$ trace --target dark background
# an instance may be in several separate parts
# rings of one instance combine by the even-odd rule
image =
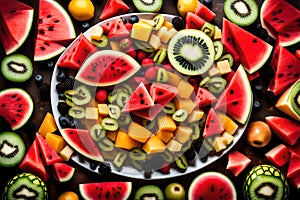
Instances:
[[[218,171],[228,176],[235,184],[238,195],[238,199],[242,199],[241,189],[246,173],[254,166],[268,162],[264,156],[266,152],[276,145],[281,141],[273,134],[270,144],[261,149],[256,149],[248,145],[244,135],[241,139],[233,148],[248,156],[253,161],[242,174],[235,178],[226,168],[227,160],[227,156],[224,156],[217,161],[203,169],[190,174],[178,177],[161,180],[138,180],[117,176],[112,174],[105,176],[91,172],[79,166],[75,163],[69,163],[76,168],[75,175],[70,182],[64,183],[58,183],[51,178],[46,184],[49,192],[49,199],[56,199],[61,192],[70,191],[75,191],[79,196],[78,185],[80,183],[110,181],[133,181],[133,188],[132,195],[142,185],[149,184],[153,184],[157,185],[161,188],[165,188],[170,182],[179,182],[184,186],[187,193],[190,184],[195,177],[199,174],[206,171]],[[33,98],[35,107],[30,122],[39,127],[46,112],[51,112],[51,108],[50,101],[41,101],[39,97],[39,88],[34,81],[35,74],[42,74],[44,78],[44,82],[51,84],[50,81],[52,74],[53,68],[48,68],[47,62],[34,62],[34,72],[32,78],[25,84],[8,83],[0,73],[0,90],[9,87],[21,87],[28,91]],[[261,104],[261,109],[257,110],[253,110],[250,122],[258,120],[264,120],[264,117],[270,115],[284,115],[274,108],[274,103],[276,99],[268,98],[265,92],[269,82],[270,75],[269,66],[264,66],[261,71],[261,77],[252,83],[253,87],[260,80],[264,87],[263,92],[259,93],[254,90],[254,100],[258,100]],[[35,32],[36,18],[35,20],[30,35],[25,43],[17,52],[25,54],[33,59],[33,47]],[[2,193],[3,188],[7,181],[19,172],[22,172],[16,167],[14,168],[0,168],[0,193]],[[223,11],[223,0],[213,0],[212,10],[218,15],[213,23],[221,27],[222,23]],[[99,22],[99,17],[106,1],[97,0],[93,0],[96,11],[93,19],[89,21],[91,26]],[[29,130],[25,127],[17,131],[25,141],[28,149],[35,136],[34,131]],[[176,7],[177,1],[173,0],[165,0],[161,12],[171,14],[178,15]],[[290,195],[291,199],[299,199],[300,192],[295,189],[294,187],[290,186]],[[73,20],[77,35],[83,31],[81,22]],[[36,8],[38,4],[37,0],[21,0]],[[289,0],[288,2],[300,9],[300,0]],[[130,12],[136,12],[131,0],[124,0],[130,7]],[[68,0],[59,0],[59,1],[67,10]],[[247,27],[247,30],[255,34],[255,25],[251,27]],[[0,129],[5,130],[5,124],[1,119],[0,124]],[[1,61],[5,53],[1,47],[0,55]],[[268,37],[267,41],[271,44],[274,45],[274,40]],[[287,169],[287,164],[284,167],[280,168],[284,173]],[[293,52],[295,46],[288,48]],[[258,5],[261,5],[261,0],[257,1]],[[56,58],[50,60],[55,62]],[[297,48],[299,49],[299,43]]]

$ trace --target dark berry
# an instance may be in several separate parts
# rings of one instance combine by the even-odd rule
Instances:
[[[49,69],[53,69],[55,65],[56,64],[52,61],[49,61],[47,64],[47,68]]]
[[[70,109],[69,105],[65,102],[59,102],[57,106],[57,108],[59,112],[61,115],[65,115],[68,114],[69,109]]]
[[[173,18],[172,21],[173,27],[178,31],[184,29],[185,29],[186,24],[185,22],[181,17],[177,16]]]
[[[64,93],[58,93],[58,99],[61,100],[65,100],[65,96]]]
[[[68,90],[66,88],[66,84],[64,83],[59,83],[56,85],[56,89],[58,93],[64,93],[64,91]]]
[[[98,172],[101,174],[106,175],[111,173],[111,167],[109,163],[105,162],[100,162],[99,165]]]
[[[43,76],[41,74],[37,74],[35,77],[35,79],[34,79],[36,84],[39,85],[41,85],[43,81]]]
[[[196,154],[193,148],[189,148],[191,149],[186,150],[184,154],[187,160],[193,160],[195,158]]]
[[[90,28],[90,23],[89,22],[85,22],[83,23],[82,24],[82,28],[84,31]]]
[[[75,79],[73,78],[66,78],[64,82],[63,83],[65,84],[66,90],[70,90],[73,89],[75,81]]]
[[[50,85],[47,83],[43,83],[40,88],[40,98],[42,101],[46,101],[49,100],[50,96]]]
[[[59,73],[58,73],[56,78],[58,82],[62,82],[66,79],[66,75],[64,71],[59,71]]]
[[[211,8],[212,6],[212,0],[203,0],[203,3],[206,7]]]
[[[121,17],[122,22],[125,24],[127,23],[127,19],[123,17]]]
[[[65,116],[60,116],[59,119],[59,123],[62,128],[70,128],[71,120],[69,117]]]
[[[94,161],[92,161],[91,160],[90,165],[91,170],[95,170],[98,166],[98,163]]]
[[[261,108],[261,104],[258,100],[254,100],[253,105],[253,107],[255,111],[259,111]]]
[[[139,17],[136,15],[131,15],[129,18],[129,23],[133,24],[139,22]]]
[[[153,172],[151,171],[146,171],[145,173],[144,171],[144,176],[145,178],[150,179],[152,175]]]

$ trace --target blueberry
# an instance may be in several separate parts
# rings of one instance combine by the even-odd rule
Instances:
[[[259,111],[261,108],[261,104],[258,100],[254,100],[253,105],[253,107],[255,111]]]
[[[90,23],[89,22],[86,22],[82,23],[82,29],[85,30],[89,29],[90,27]]]
[[[196,154],[193,148],[189,148],[191,149],[186,150],[184,154],[186,156],[187,160],[193,160],[195,158]]]
[[[35,77],[35,81],[37,85],[41,85],[43,81],[43,76],[41,74],[37,74]]]
[[[125,25],[127,23],[127,19],[123,17],[121,17],[121,19]]]
[[[92,161],[91,160],[90,165],[91,170],[96,170],[97,166],[98,168],[98,163],[94,161]]]
[[[59,74],[58,72],[56,79],[58,80],[56,81],[62,82],[66,79],[66,75],[64,71],[59,71]]]
[[[71,125],[71,119],[69,117],[65,116],[60,116],[59,119],[59,124],[60,124],[62,128],[69,128]]]
[[[129,18],[129,23],[133,24],[138,22],[139,20],[138,16],[136,15],[131,15]]]
[[[56,64],[52,61],[49,61],[47,64],[48,69],[53,69],[55,65]]]
[[[64,93],[59,93],[58,95],[58,99],[61,100],[65,100],[65,96]]]

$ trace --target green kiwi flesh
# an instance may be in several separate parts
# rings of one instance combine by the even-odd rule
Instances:
[[[217,60],[221,57],[223,53],[223,48],[224,50],[222,42],[218,40],[213,42],[215,50],[215,55],[214,59]]]
[[[141,12],[157,12],[161,9],[163,2],[163,0],[133,0],[133,2],[136,8]]]
[[[7,56],[2,60],[1,67],[1,71],[4,77],[8,80],[14,82],[24,82],[28,80],[32,75],[33,71],[33,68],[32,63],[28,57],[22,54],[12,54]]]
[[[224,12],[227,18],[234,23],[240,26],[248,26],[254,23],[256,20],[258,16],[258,7],[255,1],[256,0],[225,0],[224,3]]]
[[[298,116],[300,116],[300,89],[299,91],[300,85],[300,81],[298,81],[293,87],[289,95],[289,101],[293,110],[297,113]]]
[[[173,67],[178,71],[183,74],[188,75],[199,75],[204,73],[208,71],[208,70],[212,65],[214,61],[215,52],[213,43],[210,37],[202,31],[194,29],[184,29],[177,32],[172,38],[169,43],[168,48],[168,57]]]
[[[134,200],[141,200],[148,199],[159,200],[164,199],[164,195],[162,191],[158,186],[152,185],[146,185],[141,187],[136,191],[136,192],[134,196]]]
[[[0,166],[7,167],[13,167],[19,164],[22,160],[25,154],[26,150],[26,148],[24,143],[21,137],[17,134],[13,132],[4,132],[0,133]]]

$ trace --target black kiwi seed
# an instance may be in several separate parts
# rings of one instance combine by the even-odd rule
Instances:
[[[240,26],[248,26],[254,23],[258,16],[258,7],[255,1],[256,0],[225,0],[224,3],[224,12],[227,18],[234,23]]]

